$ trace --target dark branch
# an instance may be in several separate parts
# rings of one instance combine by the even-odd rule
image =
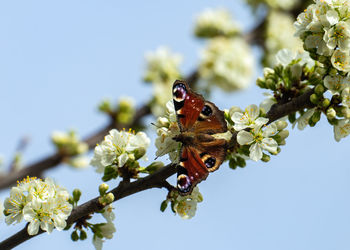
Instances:
[[[160,188],[164,187],[169,188],[165,184],[165,180],[176,172],[176,166],[172,164],[169,164],[153,174],[137,180],[133,182],[129,183],[121,182],[116,188],[111,191],[115,198],[114,202],[130,195],[149,189],[154,188]],[[99,196],[79,206],[73,210],[71,214],[67,220],[68,225],[72,224],[79,219],[87,215],[101,210],[103,207],[98,201]],[[22,230],[5,240],[0,243],[0,249],[11,249],[28,240],[44,232],[45,231],[40,230],[38,234],[32,236],[27,233],[27,224]]]

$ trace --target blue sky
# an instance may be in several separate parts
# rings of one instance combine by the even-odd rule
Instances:
[[[102,98],[109,97],[113,100],[126,95],[134,97],[139,105],[150,98],[152,87],[141,82],[145,52],[156,49],[159,45],[165,45],[184,56],[182,71],[188,73],[194,69],[198,60],[198,53],[204,43],[193,38],[192,33],[194,15],[209,7],[227,7],[246,30],[254,24],[252,14],[240,1],[149,1],[142,3],[138,1],[1,1],[0,6],[0,109],[2,120],[0,135],[0,152],[8,163],[21,137],[28,136],[32,139],[23,157],[27,163],[37,160],[54,151],[49,138],[52,131],[74,128],[84,137],[106,125],[107,118],[97,112],[96,107]],[[185,247],[189,249],[290,250],[307,250],[350,249],[350,220],[349,183],[350,169],[348,161],[349,143],[348,137],[337,144],[333,138],[332,128],[323,118],[315,128],[308,128],[303,131],[291,130],[287,143],[280,154],[268,163],[248,163],[246,168],[233,171],[225,164],[199,186],[205,200],[198,206],[197,215],[192,219],[187,221],[173,215],[170,209],[161,214],[159,207],[166,194],[165,190],[149,190],[118,201],[115,205],[117,231],[114,238],[105,243],[104,249],[176,249]],[[91,169],[76,170],[63,165],[45,173],[69,189],[79,188],[83,191],[82,202],[96,196],[101,177]],[[48,248],[52,250],[78,248],[93,249],[90,238],[83,242],[75,243],[70,240],[70,233],[56,231],[51,235],[43,234],[22,244],[18,249],[29,249]],[[216,91],[211,100],[222,109],[235,105],[243,107],[263,100],[262,92],[253,85],[248,90],[233,94]],[[1,240],[8,237],[23,227],[24,223],[14,226],[7,226],[0,222]],[[2,201],[8,194],[8,190],[0,192]],[[155,151],[152,147],[147,155],[152,159]],[[151,127],[147,132],[154,138]],[[174,184],[176,179],[170,178],[170,182]],[[111,180],[110,186],[117,184]]]

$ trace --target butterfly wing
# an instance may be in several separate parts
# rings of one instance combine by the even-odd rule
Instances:
[[[173,98],[174,106],[177,117],[178,124],[181,132],[190,130],[196,122],[200,114],[200,113],[204,106],[204,99],[202,96],[195,93],[191,90],[186,82],[180,80],[176,80],[173,85]]]
[[[207,142],[203,142],[199,144],[196,147],[192,146],[184,146],[182,149],[178,171],[177,182],[177,187],[181,195],[186,195],[191,193],[193,188],[200,182],[206,179],[209,173],[217,170],[222,163],[225,159],[226,147],[227,144],[225,140],[221,139],[217,139]]]
[[[173,100],[176,113],[177,114],[178,124],[181,132],[186,131],[193,131],[196,133],[204,133],[209,134],[222,133],[227,131],[227,126],[226,122],[224,118],[224,112],[218,109],[215,104],[207,101],[200,95],[194,92],[189,88],[188,84],[184,81],[176,80],[173,85]]]

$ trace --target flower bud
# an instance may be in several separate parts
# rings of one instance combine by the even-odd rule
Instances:
[[[277,130],[281,131],[281,130],[285,129],[288,125],[289,124],[285,121],[280,121],[282,120],[275,122],[276,126],[277,126]]]
[[[267,162],[270,161],[270,156],[266,154],[263,153],[263,155],[261,159],[263,162]]]
[[[81,230],[80,233],[80,238],[79,236],[80,240],[85,240],[87,237],[87,233],[83,230]]]
[[[313,123],[317,123],[320,119],[321,114],[320,111],[315,111],[311,118]]]
[[[242,168],[244,168],[246,165],[246,161],[241,157],[237,157],[237,165]]]
[[[310,101],[314,104],[318,104],[319,100],[318,96],[314,93],[314,95],[313,93],[310,97]]]
[[[294,123],[296,120],[296,113],[292,113],[288,115],[288,120],[291,122],[289,123]]]
[[[78,241],[79,239],[79,237],[77,231],[75,231],[77,230],[73,231],[71,235],[71,239],[74,241]]]
[[[101,102],[98,106],[99,111],[106,113],[112,113],[112,110],[110,100],[106,99],[102,101]]]
[[[323,99],[322,103],[322,107],[327,108],[330,104],[330,100],[328,98],[324,98],[326,99]]]
[[[331,69],[330,69],[328,74],[331,76],[336,76],[338,72],[337,69],[333,68]]]
[[[266,83],[264,79],[260,77],[256,80],[257,87],[258,86],[261,88],[266,88]]]
[[[152,163],[148,166],[147,166],[145,170],[149,173],[151,174],[158,170],[159,169],[163,167],[164,167],[164,163],[159,161],[157,161]]]
[[[106,193],[109,188],[108,184],[104,183],[103,183],[99,185],[99,192],[102,197],[105,193]]]
[[[277,134],[280,136],[281,140],[282,140],[286,139],[289,135],[289,131],[287,130],[283,130]]]
[[[267,89],[268,88],[273,90],[277,87],[276,86],[275,82],[271,79],[267,79],[266,82]]]
[[[73,195],[73,200],[76,202],[78,202],[80,198],[81,194],[81,191],[78,189],[74,189],[72,193]]]
[[[329,60],[328,57],[324,56],[319,56],[318,59],[319,62],[324,63],[325,63]]]
[[[146,152],[146,149],[142,147],[140,147],[133,151],[134,154],[129,158],[132,160],[137,160],[144,156]],[[133,158],[135,159],[132,159]]]
[[[160,209],[163,213],[166,209],[168,205],[168,200],[164,200],[161,204]]]
[[[326,115],[329,120],[331,120],[335,118],[336,116],[336,111],[331,107],[332,108],[328,108],[326,112]]]
[[[107,204],[109,204],[113,202],[115,198],[113,194],[114,193],[109,193],[105,196],[105,200]]]
[[[316,87],[314,89],[314,93],[315,91],[316,95],[320,96],[323,95],[324,91],[325,93],[325,89],[323,85],[321,84],[320,84],[316,85]]]

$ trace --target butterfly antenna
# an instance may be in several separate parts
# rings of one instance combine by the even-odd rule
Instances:
[[[151,125],[155,126],[157,128],[161,128],[161,127],[156,125],[156,124],[152,122]]]

